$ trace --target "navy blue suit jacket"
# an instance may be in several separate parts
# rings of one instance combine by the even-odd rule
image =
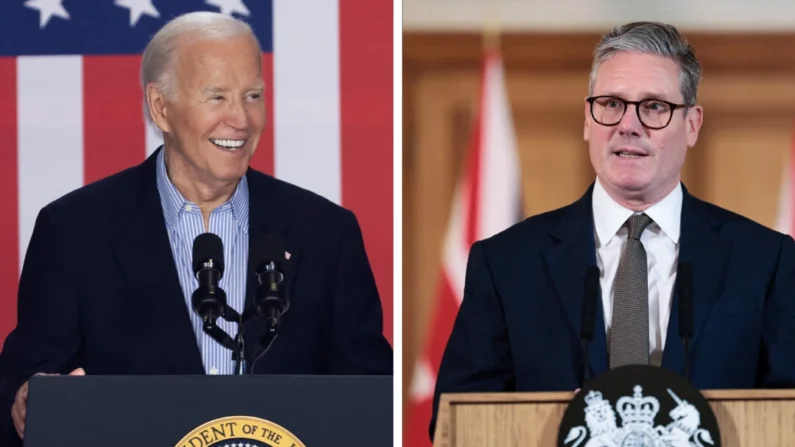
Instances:
[[[597,266],[591,200],[593,184],[583,197],[571,205],[527,219],[494,236],[474,244],[469,254],[464,296],[438,372],[430,431],[432,436],[441,392],[572,391],[583,386],[583,353],[580,338],[581,313],[587,266]],[[693,264],[694,335],[690,347],[690,380],[701,389],[727,389],[795,387],[795,243],[792,238],[771,230],[748,219],[693,197],[684,189],[679,261]],[[684,351],[679,334],[678,297],[675,291],[661,367],[683,374]],[[602,301],[598,298],[594,341],[589,344],[588,355],[592,377],[607,371],[609,365],[605,339]]]
[[[156,152],[141,164],[73,192],[43,208],[37,218],[23,267],[19,290],[17,327],[7,338],[0,354],[0,425],[9,432],[5,439],[17,439],[9,415],[16,390],[34,373],[44,372],[65,374],[80,366],[90,375],[205,374],[202,361],[172,255],[156,184]],[[256,242],[262,235],[275,235],[284,240],[291,257],[285,268],[285,283],[291,296],[290,310],[283,316],[280,334],[265,357],[256,364],[255,374],[392,374],[392,349],[384,336],[381,303],[355,214],[313,193],[250,169],[247,174],[250,192],[248,304],[253,301]],[[265,326],[253,319],[243,328],[250,359]]]

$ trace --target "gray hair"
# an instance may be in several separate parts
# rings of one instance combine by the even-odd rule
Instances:
[[[635,22],[616,27],[609,33],[604,35],[595,49],[589,84],[589,95],[592,95],[598,69],[602,62],[619,52],[629,52],[658,55],[672,59],[679,65],[679,72],[680,90],[683,96],[685,104],[690,106],[695,105],[697,98],[697,93],[702,71],[700,63],[696,57],[694,48],[683,38],[674,26],[657,22]]]
[[[160,92],[170,100],[176,99],[177,90],[173,64],[182,39],[189,38],[193,40],[217,40],[246,35],[250,36],[262,53],[259,42],[250,26],[243,21],[220,13],[203,11],[189,13],[176,17],[160,29],[152,38],[143,52],[140,73],[140,79],[144,97],[143,101],[144,117],[146,121],[156,132],[160,133],[149,112],[146,90],[149,83],[154,83]]]

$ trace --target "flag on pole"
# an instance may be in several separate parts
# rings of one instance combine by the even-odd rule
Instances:
[[[783,166],[779,196],[778,211],[776,219],[775,228],[778,232],[795,236],[795,139],[791,146],[787,157],[785,157],[785,162]]]
[[[452,205],[452,213],[445,236],[440,280],[436,294],[432,320],[425,349],[416,361],[410,391],[410,411],[404,435],[404,446],[419,447],[431,445],[428,432],[437,371],[463,295],[467,258],[471,245],[478,240],[487,238],[507,228],[521,219],[521,191],[518,156],[509,101],[506,90],[501,56],[496,49],[488,49],[483,60],[479,108],[471,139],[465,171],[456,189]]]
[[[124,0],[82,1],[56,0],[5,0],[0,7],[0,130],[5,137],[0,155],[0,182],[5,200],[0,243],[4,250],[0,279],[5,288],[0,298],[0,343],[16,323],[16,291],[20,270],[37,213],[48,203],[81,186],[144,161],[162,142],[145,124],[139,75],[142,52],[151,36],[169,20],[182,13],[202,10],[218,12],[241,19],[251,24],[263,50],[262,68],[265,81],[267,124],[251,165],[262,171],[315,192],[355,212],[362,228],[366,247],[384,307],[384,333],[390,341],[392,336],[392,131],[392,21],[392,2],[357,0]]]

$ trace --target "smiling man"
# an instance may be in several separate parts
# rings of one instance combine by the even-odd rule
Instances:
[[[18,324],[5,341],[0,360],[0,446],[18,445],[24,436],[28,379],[35,374],[111,375],[164,374],[233,374],[235,363],[231,352],[202,331],[202,319],[193,311],[191,296],[197,285],[192,266],[193,241],[207,231],[222,239],[225,267],[220,283],[229,305],[239,313],[251,308],[257,283],[254,273],[261,265],[266,237],[280,238],[284,247],[284,285],[290,299],[289,310],[283,314],[278,338],[264,357],[253,358],[265,331],[265,321],[255,318],[245,325],[247,373],[313,375],[392,374],[392,349],[383,334],[382,308],[357,221],[353,213],[317,195],[248,168],[266,123],[261,49],[248,24],[217,13],[192,13],[174,19],[154,36],[143,54],[141,73],[146,119],[163,134],[164,144],[142,164],[72,192],[43,208],[37,219],[21,275],[18,302]],[[237,325],[218,319],[218,325],[234,338]],[[115,150],[111,140],[106,150]]]
[[[690,363],[688,379],[702,389],[795,387],[795,243],[792,238],[692,196],[681,182],[681,171],[688,149],[695,146],[704,115],[696,101],[701,68],[693,49],[672,26],[656,23],[634,23],[616,28],[598,43],[592,67],[589,96],[584,102],[584,136],[597,179],[578,201],[562,208],[530,218],[490,238],[473,244],[469,255],[464,295],[438,374],[431,427],[432,437],[440,394],[454,392],[569,391],[582,387],[585,370],[580,335],[586,276],[590,266],[599,272],[593,340],[588,347],[589,377],[623,365],[639,364],[660,366],[684,375],[685,355]],[[692,273],[694,338],[686,355],[679,334],[677,281],[685,270]]]

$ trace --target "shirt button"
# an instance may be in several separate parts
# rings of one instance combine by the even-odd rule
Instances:
[[[186,205],[185,208],[186,211],[190,212],[192,209],[193,208],[192,205]]]
[[[217,368],[213,366],[210,371],[211,376],[212,375],[216,375],[218,374],[218,370]]]

